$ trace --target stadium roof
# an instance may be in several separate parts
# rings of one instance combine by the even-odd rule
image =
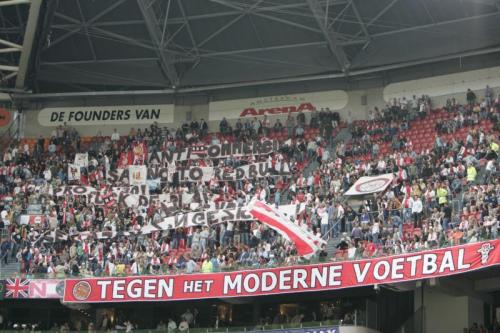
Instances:
[[[311,76],[339,78],[471,55],[490,54],[500,52],[500,1],[496,0],[46,0],[2,0],[0,4],[0,43],[11,51],[0,51],[3,90],[7,87],[28,90],[39,93],[158,89],[201,89],[239,82],[255,83]]]

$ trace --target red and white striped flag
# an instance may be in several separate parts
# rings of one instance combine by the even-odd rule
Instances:
[[[298,255],[307,257],[315,254],[319,249],[318,243],[319,243],[318,239],[313,235],[311,233],[307,232],[291,221],[278,210],[260,201],[255,201],[249,205],[249,211],[252,216],[260,222],[268,226],[272,229],[276,231],[285,238],[295,244]]]

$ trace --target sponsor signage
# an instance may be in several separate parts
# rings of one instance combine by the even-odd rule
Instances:
[[[41,109],[38,114],[38,120],[40,125],[45,126],[56,126],[65,124],[73,126],[112,125],[116,125],[125,124],[129,125],[150,124],[154,122],[163,123],[172,123],[174,120],[174,104],[166,104],[164,105],[144,105],[122,106],[67,107],[47,108]]]
[[[308,112],[329,108],[331,110],[339,110],[345,107],[348,101],[348,95],[343,91],[327,91],[311,93],[285,95],[255,98],[211,102],[209,105],[209,121],[221,120],[224,118],[230,119],[241,118],[246,118],[266,115],[270,116],[277,115],[285,115],[289,113]]]
[[[379,284],[386,284],[452,275],[464,273],[500,264],[500,240],[495,240],[401,255],[361,260],[309,265],[220,273],[149,276],[136,276],[78,279],[67,279],[65,283],[64,301],[72,303],[159,301],[240,297],[330,290]]]

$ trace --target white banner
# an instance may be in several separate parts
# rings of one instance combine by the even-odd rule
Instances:
[[[147,166],[143,165],[133,165],[128,167],[129,177],[129,185],[133,186],[137,186],[146,185],[147,177],[148,169],[147,171]]]
[[[107,196],[111,191],[113,200],[118,204],[123,204],[129,207],[136,207],[140,206],[147,207],[153,203],[157,207],[161,207],[162,214],[171,215],[182,205],[189,204],[197,204],[197,205],[209,203],[212,199],[206,194],[202,194],[198,192],[188,193],[186,192],[155,195],[150,196],[148,186],[108,187],[99,190],[93,187],[87,186],[65,186],[56,188],[54,192],[56,196],[67,196],[71,197],[78,196],[86,196],[88,202],[98,205],[105,205],[103,198]]]
[[[71,181],[80,181],[81,175],[81,173],[80,166],[75,164],[68,164],[68,180]]]
[[[279,170],[275,169],[271,170],[271,166],[269,162],[260,162],[241,166],[236,168],[202,167],[193,167],[186,169],[179,170],[179,180],[183,181],[194,182],[200,181],[207,182],[213,177],[217,177],[220,181],[232,181],[258,178],[262,178],[274,174],[284,176],[290,176],[290,168],[288,163],[280,164]]]
[[[219,223],[231,221],[252,221],[256,219],[250,214],[248,206],[233,207],[234,208],[218,209],[211,209],[202,211],[183,213],[178,214],[164,218],[162,222],[155,226],[155,229],[149,228],[147,229],[151,231],[160,230],[176,229],[182,227],[210,226]],[[285,205],[278,208],[279,212],[290,214],[290,212],[295,212],[297,208],[296,205]]]
[[[76,153],[75,156],[74,163],[76,166],[83,167],[87,168],[89,163],[88,160],[88,153]]]
[[[373,176],[369,177],[365,176],[358,179],[355,184],[344,194],[350,196],[357,195],[361,195],[375,193],[383,191],[390,185],[394,178],[394,174],[385,174],[383,175]]]
[[[267,115],[285,115],[289,113],[296,113],[301,111],[305,113],[313,111],[314,109],[319,110],[327,108],[331,110],[339,110],[345,107],[348,102],[348,94],[344,91],[337,90],[333,91],[325,91],[321,92],[275,96],[212,102],[209,105],[209,121],[219,121],[225,118],[230,119],[251,117]]]
[[[265,155],[270,154],[279,150],[280,145],[278,141],[265,139],[264,140],[245,142],[236,142],[219,144],[201,145],[195,145],[186,147],[179,151],[173,152],[166,151],[161,154],[150,154],[149,158],[151,162],[161,157],[161,164],[163,165],[170,164],[176,161],[203,159],[207,158],[212,159],[226,158],[231,156],[236,157],[258,155]]]
[[[125,124],[129,125],[146,124],[150,124],[154,122],[163,123],[173,123],[174,119],[174,104],[167,104],[165,105],[146,105],[124,106],[108,106],[74,107],[45,108],[40,110],[38,114],[38,120],[41,126],[56,126],[65,124],[73,126],[110,125]]]

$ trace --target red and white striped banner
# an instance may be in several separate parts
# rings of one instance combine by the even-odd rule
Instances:
[[[286,239],[294,243],[297,250],[297,254],[301,256],[310,256],[316,253],[319,249],[319,243],[321,243],[321,239],[315,239],[315,236],[311,233],[304,230],[301,227],[290,221],[291,220],[278,210],[260,201],[255,201],[249,205],[249,211],[252,216],[260,222],[268,226],[272,229],[276,231]]]
[[[393,256],[360,260],[296,266],[217,273],[150,276],[111,277],[78,279],[68,279],[65,284],[64,301],[71,303],[127,302],[185,300],[193,300],[213,298],[228,298],[331,290],[380,284],[388,284],[461,274],[493,266],[500,265],[500,239],[490,241]]]

